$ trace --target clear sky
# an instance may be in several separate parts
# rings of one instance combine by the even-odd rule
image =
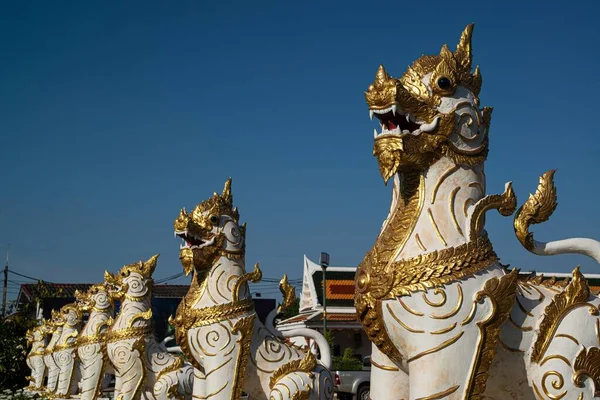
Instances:
[[[301,278],[303,253],[317,262],[320,250],[330,252],[332,265],[357,265],[375,240],[390,203],[390,188],[383,185],[372,150],[372,129],[363,95],[380,62],[396,77],[421,53],[436,54],[444,42],[454,49],[463,27],[474,21],[474,63],[480,65],[483,76],[482,104],[494,106],[490,153],[486,166],[489,193],[501,192],[506,181],[512,180],[521,205],[544,171],[555,168],[560,206],[549,222],[533,228],[541,241],[575,236],[600,237],[598,203],[600,184],[598,101],[600,95],[599,2],[524,2],[286,2],[242,1],[114,2],[2,1],[0,17],[0,254],[11,243],[10,269],[54,282],[98,282],[105,269],[113,271],[126,264],[161,253],[155,279],[181,272],[178,256],[179,240],[173,238],[172,223],[182,205],[189,209],[221,188],[228,175],[233,177],[233,197],[247,226],[247,265],[260,262],[265,276]],[[600,267],[580,256],[542,258],[526,253],[514,236],[511,220],[490,212],[486,225],[501,260],[521,269],[568,272],[580,262],[583,271],[600,273]],[[11,295],[19,287],[11,283]]]

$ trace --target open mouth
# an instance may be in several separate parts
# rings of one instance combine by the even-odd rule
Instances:
[[[418,135],[424,132],[429,133],[435,131],[438,126],[440,117],[436,117],[431,123],[427,123],[416,120],[414,116],[405,112],[396,104],[385,109],[379,110],[370,109],[370,115],[371,121],[375,115],[380,125],[381,129],[380,133],[374,128],[374,139],[381,135],[398,135],[405,134]]]
[[[180,246],[180,249],[187,248],[194,249],[198,249],[214,244],[215,240],[214,237],[209,240],[202,239],[192,234],[187,231],[175,231],[174,234],[177,237],[181,238],[183,242]]]

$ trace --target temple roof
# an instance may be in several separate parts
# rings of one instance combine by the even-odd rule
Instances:
[[[327,294],[326,292],[327,307],[354,307],[354,278],[357,267],[347,267],[329,266],[326,270],[326,278]],[[299,307],[300,312],[304,312],[322,308],[323,298],[323,273],[320,265],[311,261],[305,254],[304,259],[303,281]]]

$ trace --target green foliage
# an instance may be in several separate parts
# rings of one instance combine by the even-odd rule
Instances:
[[[26,364],[26,356],[29,351],[25,335],[28,329],[32,328],[38,325],[38,321],[28,315],[35,314],[35,310],[38,301],[43,306],[43,299],[47,298],[66,297],[61,287],[57,290],[53,288],[47,283],[43,281],[39,281],[33,289],[33,300],[28,304],[23,304],[18,313],[0,321],[0,391],[7,390],[15,391],[28,385],[29,383],[25,378],[32,373]]]
[[[10,318],[0,322],[0,390],[4,390],[8,389],[13,390],[25,387],[28,383],[25,378],[31,372],[27,366],[25,361],[28,350],[25,335],[27,330],[35,326],[37,321],[24,317],[18,316],[14,316]]]
[[[295,302],[288,308],[283,311],[282,314],[278,317],[281,321],[282,320],[290,318],[299,314],[299,298],[296,298]]]
[[[334,342],[335,340],[333,332],[330,330],[325,330],[323,334],[327,341],[330,347],[332,353],[333,355]]]
[[[333,370],[346,371],[360,371],[363,369],[361,361],[355,357],[354,358],[353,352],[351,348],[346,348],[342,356],[341,357],[337,356],[333,356],[333,367],[332,365]]]
[[[44,305],[44,299],[51,298],[58,298],[67,297],[66,293],[64,293],[63,288],[55,288],[43,280],[39,280],[36,285],[32,289],[33,299],[28,303],[23,303],[18,311],[25,314],[35,312],[38,302],[41,307],[45,306]]]

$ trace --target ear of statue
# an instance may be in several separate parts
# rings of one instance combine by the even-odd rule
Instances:
[[[119,282],[118,281],[117,277],[113,274],[107,271],[105,271],[104,275],[104,279],[107,283],[115,285]]]
[[[469,24],[462,33],[460,40],[454,53],[455,58],[465,71],[470,71],[471,67],[472,59],[472,48],[471,43],[472,35],[474,24]]]
[[[160,254],[155,254],[157,255],[154,255],[144,263],[143,264],[143,268],[144,276],[149,277],[151,277],[155,269],[159,255]]]
[[[232,201],[231,184],[232,180],[230,176],[225,183],[223,191],[221,197],[225,202],[228,206],[232,207]]]
[[[440,57],[445,60],[449,62],[454,59],[454,56],[452,52],[451,52],[446,44],[444,44],[441,49],[440,52]]]

